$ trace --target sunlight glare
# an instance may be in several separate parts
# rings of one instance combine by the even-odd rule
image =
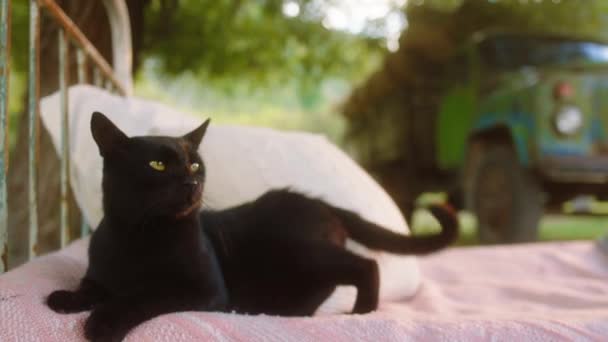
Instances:
[[[297,2],[293,1],[288,1],[283,3],[283,5],[282,9],[285,16],[290,17],[295,17],[299,15],[300,11],[300,6]]]

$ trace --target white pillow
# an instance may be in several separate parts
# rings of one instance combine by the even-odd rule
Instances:
[[[307,133],[283,132],[265,128],[244,127],[215,125],[212,121],[199,151],[207,167],[207,179],[203,201],[212,208],[221,209],[254,199],[270,189],[289,187],[312,196],[319,197],[337,206],[355,211],[365,218],[387,228],[404,234],[408,233],[407,225],[395,204],[376,182],[350,158],[334,145],[321,136]],[[140,99],[119,97],[98,88],[86,85],[80,85],[69,88],[69,125],[71,168],[71,184],[76,200],[89,224],[94,228],[103,216],[101,198],[102,161],[90,131],[90,120],[92,112],[99,111],[107,116],[129,136],[142,135],[164,135],[177,136],[187,133],[199,125],[203,119],[186,115],[161,104]],[[374,257],[379,262],[381,279],[380,300],[397,300],[413,295],[419,284],[419,271],[414,257],[397,256],[375,251],[370,251],[355,243],[349,243],[348,247],[360,254]],[[60,96],[56,93],[41,100],[41,120],[50,132],[54,146],[59,150],[60,136]],[[349,311],[352,307],[356,293],[354,287],[341,287],[319,308],[319,313],[331,313]]]

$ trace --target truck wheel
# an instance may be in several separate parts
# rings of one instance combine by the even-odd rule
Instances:
[[[529,172],[521,168],[512,147],[505,145],[489,145],[479,149],[475,164],[471,165],[470,174],[473,178],[470,180],[469,203],[477,218],[479,240],[484,243],[504,243],[533,241],[537,239],[539,222],[543,213],[542,194],[541,188]]]

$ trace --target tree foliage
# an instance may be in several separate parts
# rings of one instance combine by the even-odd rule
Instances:
[[[542,32],[586,38],[608,40],[608,16],[608,2],[601,0],[580,0],[558,1],[548,0],[508,1],[496,1],[468,0],[463,2],[454,15],[453,32],[458,32],[461,38],[474,31],[493,28],[506,28],[515,29],[527,32]]]
[[[151,57],[160,62],[162,72],[175,75],[184,72],[193,72],[205,81],[250,81],[254,86],[268,82],[281,82],[298,78],[305,83],[336,75],[348,79],[361,77],[376,66],[385,50],[382,38],[327,29],[323,26],[319,6],[323,1],[299,0],[300,14],[294,17],[287,17],[283,12],[283,0],[248,1],[233,0],[126,0],[132,8],[134,3],[145,8],[142,27],[134,27],[134,31],[141,31],[141,39],[133,39],[137,57],[136,66],[144,58]],[[16,70],[23,71],[27,66],[28,5],[26,1],[17,1],[13,7],[14,58]]]
[[[313,2],[306,0],[299,3],[302,10],[297,17],[286,17],[282,10],[283,0],[250,1],[232,0],[181,0],[178,7],[164,6],[160,3],[153,3],[146,13],[147,21],[144,48],[146,55],[159,58],[165,71],[175,74],[185,70],[191,70],[207,78],[216,79],[249,79],[255,82],[299,78],[304,80],[325,78],[329,75],[352,76],[370,65],[370,55],[384,51],[380,40],[327,29],[321,23],[321,19],[314,11]]]

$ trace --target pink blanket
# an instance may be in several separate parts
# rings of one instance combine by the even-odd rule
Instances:
[[[499,247],[455,248],[420,260],[423,277],[423,283],[417,295],[408,302],[382,303],[379,311],[366,315],[344,315],[309,318],[292,318],[192,312],[177,313],[159,317],[138,327],[126,339],[130,341],[404,341],[412,340],[437,341],[508,341],[523,340],[546,341],[608,341],[608,257],[602,254],[589,242],[549,243]],[[0,341],[69,341],[82,339],[82,325],[88,313],[65,315],[55,314],[43,305],[43,297],[55,289],[74,287],[85,269],[85,255],[86,241],[80,241],[59,252],[33,261],[0,277]]]

